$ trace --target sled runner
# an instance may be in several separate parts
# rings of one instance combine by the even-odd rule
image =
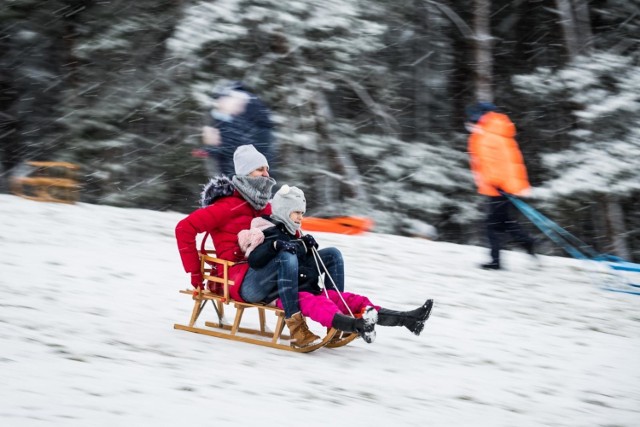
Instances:
[[[18,196],[32,200],[48,202],[69,203],[74,203],[78,200],[79,190],[79,185],[75,176],[79,167],[73,163],[61,162],[30,161],[26,163],[27,170],[24,175],[12,178],[11,183],[11,189],[12,193]]]
[[[204,242],[208,236],[205,236],[200,253],[201,270],[210,290],[180,290],[181,294],[189,295],[193,299],[194,304],[188,324],[174,324],[174,329],[183,330],[200,334],[284,350],[303,353],[310,352],[322,347],[334,348],[344,346],[356,338],[358,334],[345,334],[332,328],[319,343],[304,347],[295,347],[285,342],[291,338],[287,335],[282,334],[285,324],[283,310],[275,306],[234,301],[229,295],[229,287],[234,285],[233,281],[229,280],[228,271],[235,263],[215,257],[215,250],[204,250]],[[209,301],[216,314],[217,321],[204,321],[204,327],[195,325]],[[241,326],[246,309],[255,309],[258,314],[258,327]],[[233,323],[227,324],[223,320],[225,307],[231,305],[236,309]],[[275,313],[276,319],[275,327],[271,331],[267,328],[266,311]],[[221,271],[220,278],[216,273]]]
[[[597,272],[606,273],[602,286],[604,290],[629,294],[640,295],[640,284],[631,282],[627,277],[620,273],[622,271],[640,273],[640,264],[629,262],[619,257],[613,255],[600,253],[590,246],[560,226],[520,199],[511,194],[500,192],[505,196],[535,225],[551,240],[574,258],[579,260],[594,261]]]

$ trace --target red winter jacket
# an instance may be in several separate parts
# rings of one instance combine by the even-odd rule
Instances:
[[[253,218],[271,214],[271,207],[269,203],[263,210],[257,211],[235,190],[233,195],[216,200],[212,205],[196,210],[177,224],[175,231],[178,247],[184,268],[187,273],[195,273],[200,272],[199,252],[196,243],[196,236],[201,233],[208,232],[212,237],[217,257],[234,262],[245,261],[244,255],[238,244],[238,234],[241,230],[249,229]],[[239,294],[242,281],[249,267],[247,262],[232,266],[229,270],[229,279],[234,281],[235,285],[230,287],[230,295],[234,300],[243,301]]]

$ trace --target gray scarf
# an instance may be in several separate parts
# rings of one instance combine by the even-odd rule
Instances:
[[[256,177],[234,175],[232,179],[234,186],[247,202],[256,210],[261,210],[265,208],[271,198],[271,189],[275,186],[276,182],[273,178],[260,176]]]

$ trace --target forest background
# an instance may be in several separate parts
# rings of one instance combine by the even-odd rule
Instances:
[[[433,225],[440,240],[470,244],[484,244],[481,198],[476,194],[466,155],[465,107],[478,100],[493,101],[514,120],[534,191],[528,202],[599,250],[640,262],[640,2],[636,0],[440,0],[321,1],[229,0],[206,1],[156,0],[67,1],[4,0],[0,6],[0,191],[8,193],[10,178],[22,174],[26,160],[60,160],[81,165],[82,202],[187,213],[198,207],[199,193],[207,178],[203,162],[190,153],[201,145],[201,127],[213,101],[208,94],[228,81],[243,81],[273,109],[278,160],[272,167],[279,181],[304,188],[312,215],[366,215],[375,220],[377,232],[425,236]],[[541,239],[540,251],[559,253],[550,243]]]

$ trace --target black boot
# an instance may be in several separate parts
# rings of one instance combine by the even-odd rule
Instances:
[[[332,321],[332,326],[337,330],[350,333],[358,333],[367,343],[371,343],[375,340],[376,334],[375,329],[375,325],[378,319],[376,310],[372,307],[367,307],[362,317],[360,318],[356,318],[336,313]]]
[[[412,311],[400,312],[381,308],[378,313],[378,324],[382,326],[404,326],[416,335],[420,335],[424,327],[425,323],[429,317],[433,306],[433,300],[429,299],[420,307]]]
[[[523,244],[524,248],[528,254],[534,257],[536,257],[535,247],[536,243],[535,239],[532,238],[532,239],[528,241]]]
[[[483,264],[480,265],[481,268],[487,270],[500,270],[501,268],[499,261],[491,261],[491,262]]]

